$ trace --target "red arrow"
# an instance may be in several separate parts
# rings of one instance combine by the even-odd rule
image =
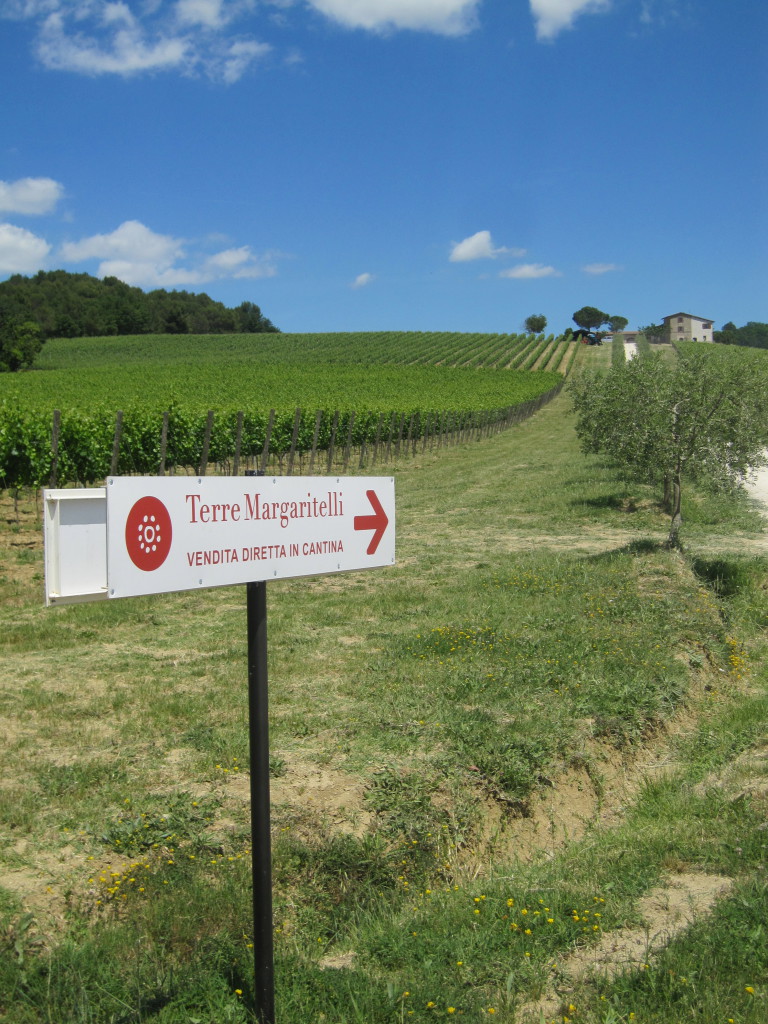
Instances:
[[[374,515],[360,516],[354,516],[354,530],[375,530],[367,549],[367,554],[371,555],[375,553],[388,524],[388,518],[374,490],[367,490],[366,494],[374,511]]]

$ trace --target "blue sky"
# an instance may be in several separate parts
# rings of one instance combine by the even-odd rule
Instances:
[[[768,318],[768,5],[760,0],[310,0],[0,0],[0,278],[55,268],[116,277],[141,287],[203,291],[231,306],[249,299],[285,331],[414,329],[517,332],[528,314],[544,313],[552,330],[563,330],[578,307],[593,304],[638,326],[680,311],[738,324]]]

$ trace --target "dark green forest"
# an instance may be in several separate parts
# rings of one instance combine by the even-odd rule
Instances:
[[[725,323],[721,331],[715,331],[713,336],[716,343],[732,345],[737,345],[761,348],[768,348],[768,324],[764,323],[751,321],[741,327],[737,327],[731,322]]]
[[[205,334],[274,332],[279,331],[254,302],[245,301],[235,308],[229,308],[205,294],[159,289],[148,292],[126,284],[114,277],[100,279],[87,274],[57,270],[39,272],[30,278],[16,274],[0,284],[0,369],[17,369],[30,363],[34,353],[47,338],[155,334]]]

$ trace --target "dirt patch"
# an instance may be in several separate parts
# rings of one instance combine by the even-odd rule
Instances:
[[[724,793],[733,801],[749,798],[754,803],[758,804],[768,817],[768,743],[758,748],[745,751],[720,774],[712,774],[694,787],[694,793],[702,798],[709,790],[716,789]]]
[[[611,978],[622,972],[644,969],[674,938],[696,920],[710,913],[716,902],[729,892],[733,884],[732,880],[723,876],[698,873],[688,873],[672,877],[652,890],[638,902],[638,909],[644,920],[644,927],[624,928],[603,934],[598,942],[559,960],[556,973],[550,979],[544,996],[535,1002],[527,1003],[518,1009],[519,1024],[537,1024],[543,1019],[552,1019],[562,1012],[575,987],[597,974]]]
[[[335,955],[322,957],[318,962],[319,969],[347,969],[352,967],[354,963],[356,955],[354,951],[347,951]]]
[[[694,712],[683,709],[668,725],[645,744],[626,754],[592,740],[585,740],[581,763],[572,765],[530,797],[525,808],[515,809],[501,804],[490,795],[484,796],[483,831],[472,852],[464,852],[458,860],[470,875],[482,872],[490,857],[516,858],[526,862],[552,858],[569,843],[580,840],[592,827],[609,828],[618,825],[646,782],[674,771],[678,766],[673,745],[678,737],[695,729],[698,719]]]
[[[311,818],[323,820],[325,828],[359,836],[367,831],[374,815],[364,807],[365,785],[358,777],[287,757],[285,775],[271,780],[270,787],[271,802],[279,819],[281,808],[294,808],[311,812]],[[225,798],[244,805],[250,803],[250,780],[248,775],[231,775],[227,779],[224,789]]]
[[[339,831],[362,836],[367,830],[373,816],[364,806],[365,787],[359,778],[330,769],[304,763],[290,763],[286,775],[273,781],[271,791],[273,803],[304,806],[317,812]]]
[[[54,849],[41,850],[33,846],[28,840],[21,838],[7,849],[14,862],[10,865],[0,865],[0,886],[23,902],[25,910],[35,916],[35,933],[40,940],[47,942],[46,935],[52,935],[64,927],[69,887],[68,880],[74,871],[82,870],[82,852],[70,844]]]

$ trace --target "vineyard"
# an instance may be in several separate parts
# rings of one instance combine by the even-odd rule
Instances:
[[[231,473],[248,466],[276,472],[319,472],[388,460],[392,455],[488,433],[528,414],[559,390],[576,354],[577,346],[551,336],[417,332],[378,333],[295,335],[160,336],[66,339],[49,342],[32,372],[0,376],[0,487],[9,488],[99,481],[110,473],[154,475],[179,468],[203,473],[210,464]]]
[[[36,361],[36,369],[47,371],[122,366],[129,364],[154,365],[179,364],[240,363],[262,366],[289,365],[347,364],[351,365],[434,366],[464,368],[517,369],[535,344],[542,353],[544,342],[552,349],[556,340],[553,335],[505,334],[438,332],[342,332],[336,333],[254,335],[151,335],[50,340]],[[557,339],[557,348],[564,352],[561,339]]]

